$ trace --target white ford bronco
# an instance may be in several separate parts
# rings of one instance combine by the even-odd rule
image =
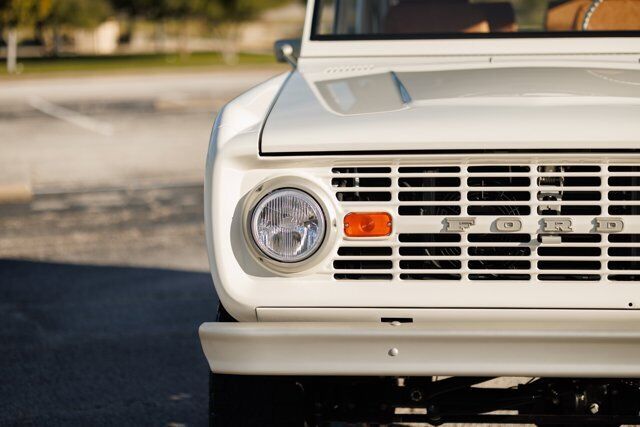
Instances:
[[[214,125],[206,171],[206,228],[212,276],[220,302],[218,321],[201,325],[200,338],[211,369],[211,423],[215,426],[311,426],[337,422],[375,424],[472,422],[618,426],[640,422],[640,0],[310,0],[302,41],[277,43],[278,55],[292,64],[292,70],[257,86],[224,107]]]

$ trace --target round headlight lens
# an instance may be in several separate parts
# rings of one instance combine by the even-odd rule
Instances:
[[[292,263],[302,261],[308,258],[316,252],[322,243],[325,233],[325,218],[321,207],[311,196],[302,191],[294,189],[281,189],[273,192],[266,196],[258,203],[253,211],[251,221],[251,229],[254,240],[261,251],[266,255],[279,262]]]

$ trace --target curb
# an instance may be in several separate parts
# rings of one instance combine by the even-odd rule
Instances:
[[[17,184],[0,184],[0,205],[21,204],[26,204],[30,203],[33,197],[32,191],[29,185],[16,183]]]
[[[0,164],[0,206],[4,205],[19,204],[27,204],[31,202],[33,197],[33,193],[28,173],[26,173],[26,168],[13,166],[9,166]]]

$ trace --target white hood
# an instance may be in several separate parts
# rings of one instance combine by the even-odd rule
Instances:
[[[322,72],[295,71],[285,85],[266,121],[261,143],[261,153],[356,152],[402,151],[597,149],[621,149],[640,148],[640,69],[615,69],[603,67],[517,66],[504,66],[497,66],[435,71],[414,66],[381,69],[361,67],[355,70],[327,69]]]

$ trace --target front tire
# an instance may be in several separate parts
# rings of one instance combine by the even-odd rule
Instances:
[[[210,373],[210,427],[245,427],[273,426],[300,427],[305,426],[304,395],[302,388],[291,378],[287,377],[223,375]]]

